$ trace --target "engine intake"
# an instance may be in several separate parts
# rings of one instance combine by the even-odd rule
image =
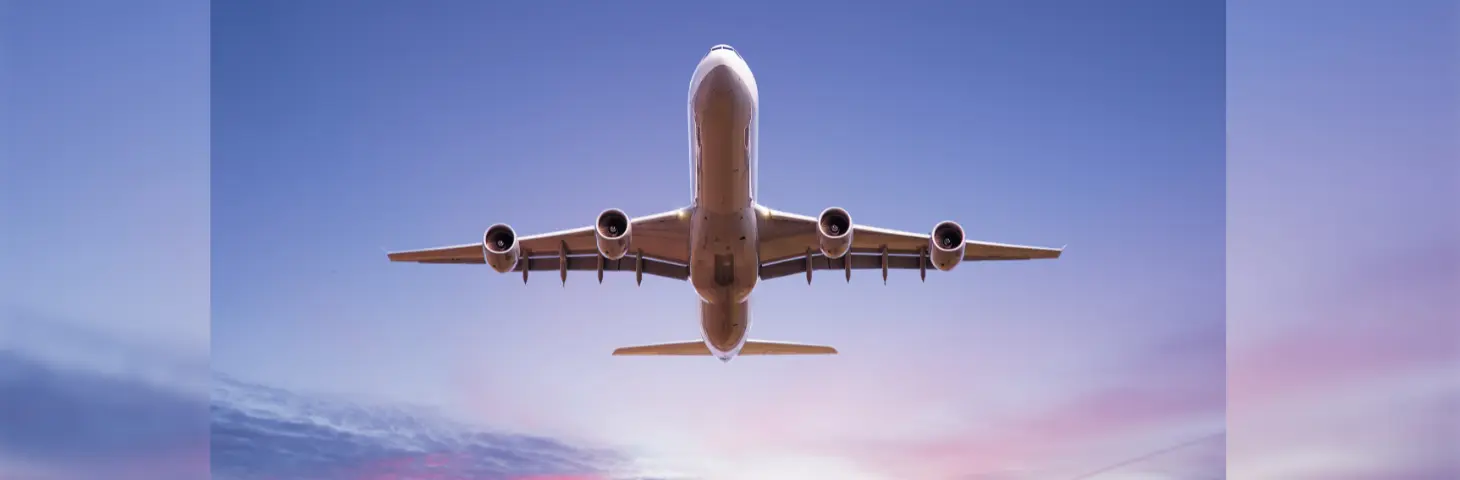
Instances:
[[[631,223],[629,218],[623,211],[616,209],[609,209],[604,211],[597,217],[595,231],[596,245],[601,255],[609,259],[616,260],[625,256],[629,251],[631,235]]]
[[[950,271],[959,264],[964,256],[966,245],[964,231],[960,225],[951,221],[945,221],[935,225],[930,238],[930,258],[935,268],[941,271]]]
[[[483,237],[484,260],[495,270],[500,273],[505,273],[513,270],[520,256],[520,247],[514,230],[506,224],[494,224],[486,230]]]
[[[853,225],[849,213],[844,209],[837,207],[826,208],[819,216],[817,225],[818,241],[821,253],[826,257],[834,259],[842,257],[850,250],[852,243],[852,233]]]

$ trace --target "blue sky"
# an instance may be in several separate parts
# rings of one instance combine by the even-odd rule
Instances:
[[[823,469],[855,476],[941,476],[1016,467],[1074,471],[1222,430],[1224,28],[1221,4],[1147,4],[1133,11],[1089,6],[1061,10],[980,3],[954,9],[792,8],[767,4],[640,10],[579,5],[569,13],[451,1],[426,8],[376,2],[353,8],[278,2],[263,6],[219,5],[213,10],[213,367],[243,379],[361,399],[437,405],[466,421],[616,445],[682,461],[684,470],[723,475],[774,475],[772,469],[823,458]],[[696,296],[684,283],[611,276],[600,286],[589,275],[528,283],[481,268],[389,264],[381,251],[471,242],[490,223],[506,221],[525,234],[581,226],[609,206],[640,216],[680,207],[690,194],[684,102],[694,63],[715,43],[734,44],[750,64],[762,88],[761,198],[773,208],[812,214],[836,204],[867,224],[918,231],[953,218],[982,240],[1071,247],[1059,261],[969,265],[919,284],[914,273],[896,272],[885,287],[871,275],[807,286],[797,278],[765,283],[755,294],[756,337],[833,344],[845,353],[835,358],[741,359],[725,367],[687,359],[616,359],[606,355],[617,346],[696,338]],[[996,459],[928,452],[996,444],[1012,449]]]
[[[1216,4],[1142,2],[1040,9],[991,4],[903,10],[750,3],[719,11],[510,11],[450,2],[423,7],[273,3],[238,5],[9,3],[0,9],[3,148],[0,163],[4,302],[0,325],[0,400],[0,445],[0,473],[43,478],[193,478],[210,466],[218,478],[381,477],[428,468],[445,475],[615,472],[805,478],[807,470],[847,478],[1021,478],[1103,471],[1101,478],[1186,478],[1225,470],[1235,476],[1452,476],[1458,348],[1448,316],[1460,283],[1454,169],[1460,53],[1453,42],[1460,16],[1452,2],[1405,3],[1243,2]],[[763,90],[761,195],[770,207],[809,213],[837,204],[869,224],[915,231],[954,218],[976,239],[1071,247],[1060,261],[965,266],[922,283],[900,271],[884,287],[872,277],[767,282],[755,293],[756,337],[837,344],[841,357],[707,362],[606,357],[614,346],[695,337],[693,291],[668,280],[572,277],[566,287],[496,275],[480,267],[389,265],[380,251],[469,241],[496,220],[530,232],[579,225],[610,205],[639,215],[681,206],[689,192],[683,103],[694,60],[722,41],[743,51]],[[320,455],[303,459],[271,448],[304,438]],[[1222,338],[1237,356],[1224,363]]]
[[[5,237],[11,251],[44,253],[15,255],[14,275],[6,286],[24,308],[139,339],[187,356],[206,357],[210,326],[196,319],[209,315],[208,269],[170,267],[207,264],[209,231],[209,165],[201,160],[209,155],[208,26],[190,20],[206,14],[207,7],[160,2],[130,6],[102,6],[83,14],[73,7],[7,3],[5,74],[9,166],[3,196],[9,225]],[[123,19],[143,19],[157,27],[141,29]],[[170,292],[167,301],[149,301],[156,292]]]

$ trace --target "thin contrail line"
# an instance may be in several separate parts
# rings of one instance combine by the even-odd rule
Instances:
[[[1111,471],[1173,451],[1200,443],[1215,438],[1224,436],[1225,432],[1210,434],[1167,447],[1116,463],[1116,464],[1105,467],[1071,478],[1070,480],[1082,480],[1090,478],[1103,473],[1107,473]]]

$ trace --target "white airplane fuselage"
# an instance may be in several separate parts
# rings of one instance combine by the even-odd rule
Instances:
[[[758,92],[755,80],[746,62],[731,47],[717,46],[701,60],[694,74],[689,93],[690,146],[694,188],[691,201],[689,280],[701,298],[701,328],[704,341],[714,356],[725,362],[736,356],[745,344],[750,325],[749,296],[759,278],[759,260],[755,193],[758,128]]]

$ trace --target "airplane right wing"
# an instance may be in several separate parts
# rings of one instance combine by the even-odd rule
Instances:
[[[760,238],[761,279],[769,279],[806,272],[808,281],[813,270],[844,270],[849,279],[851,269],[881,269],[885,272],[890,269],[940,269],[934,264],[935,254],[931,250],[933,235],[900,231],[851,223],[849,215],[842,212],[842,219],[850,231],[846,253],[838,258],[829,258],[818,251],[822,233],[819,226],[823,219],[758,207]],[[964,250],[954,258],[944,257],[945,270],[962,261],[1058,259],[1064,249],[975,241],[963,239],[962,228],[946,221],[934,230],[949,224],[951,233],[945,240],[958,239],[947,248]]]
[[[565,282],[567,271],[599,271],[601,281],[603,271],[625,271],[658,276],[683,280],[688,279],[689,217],[684,208],[629,220],[616,210],[609,210],[600,215],[595,225],[548,233],[519,237],[507,225],[499,224],[489,228],[481,242],[459,245],[388,253],[389,261],[434,264],[488,264],[502,273],[510,271],[522,272],[525,283],[529,271],[558,271]],[[605,258],[598,249],[597,236],[599,227],[614,226],[614,214],[622,226],[612,233],[621,235],[625,251],[616,259]],[[503,252],[491,253],[487,248],[488,238],[496,238]]]

